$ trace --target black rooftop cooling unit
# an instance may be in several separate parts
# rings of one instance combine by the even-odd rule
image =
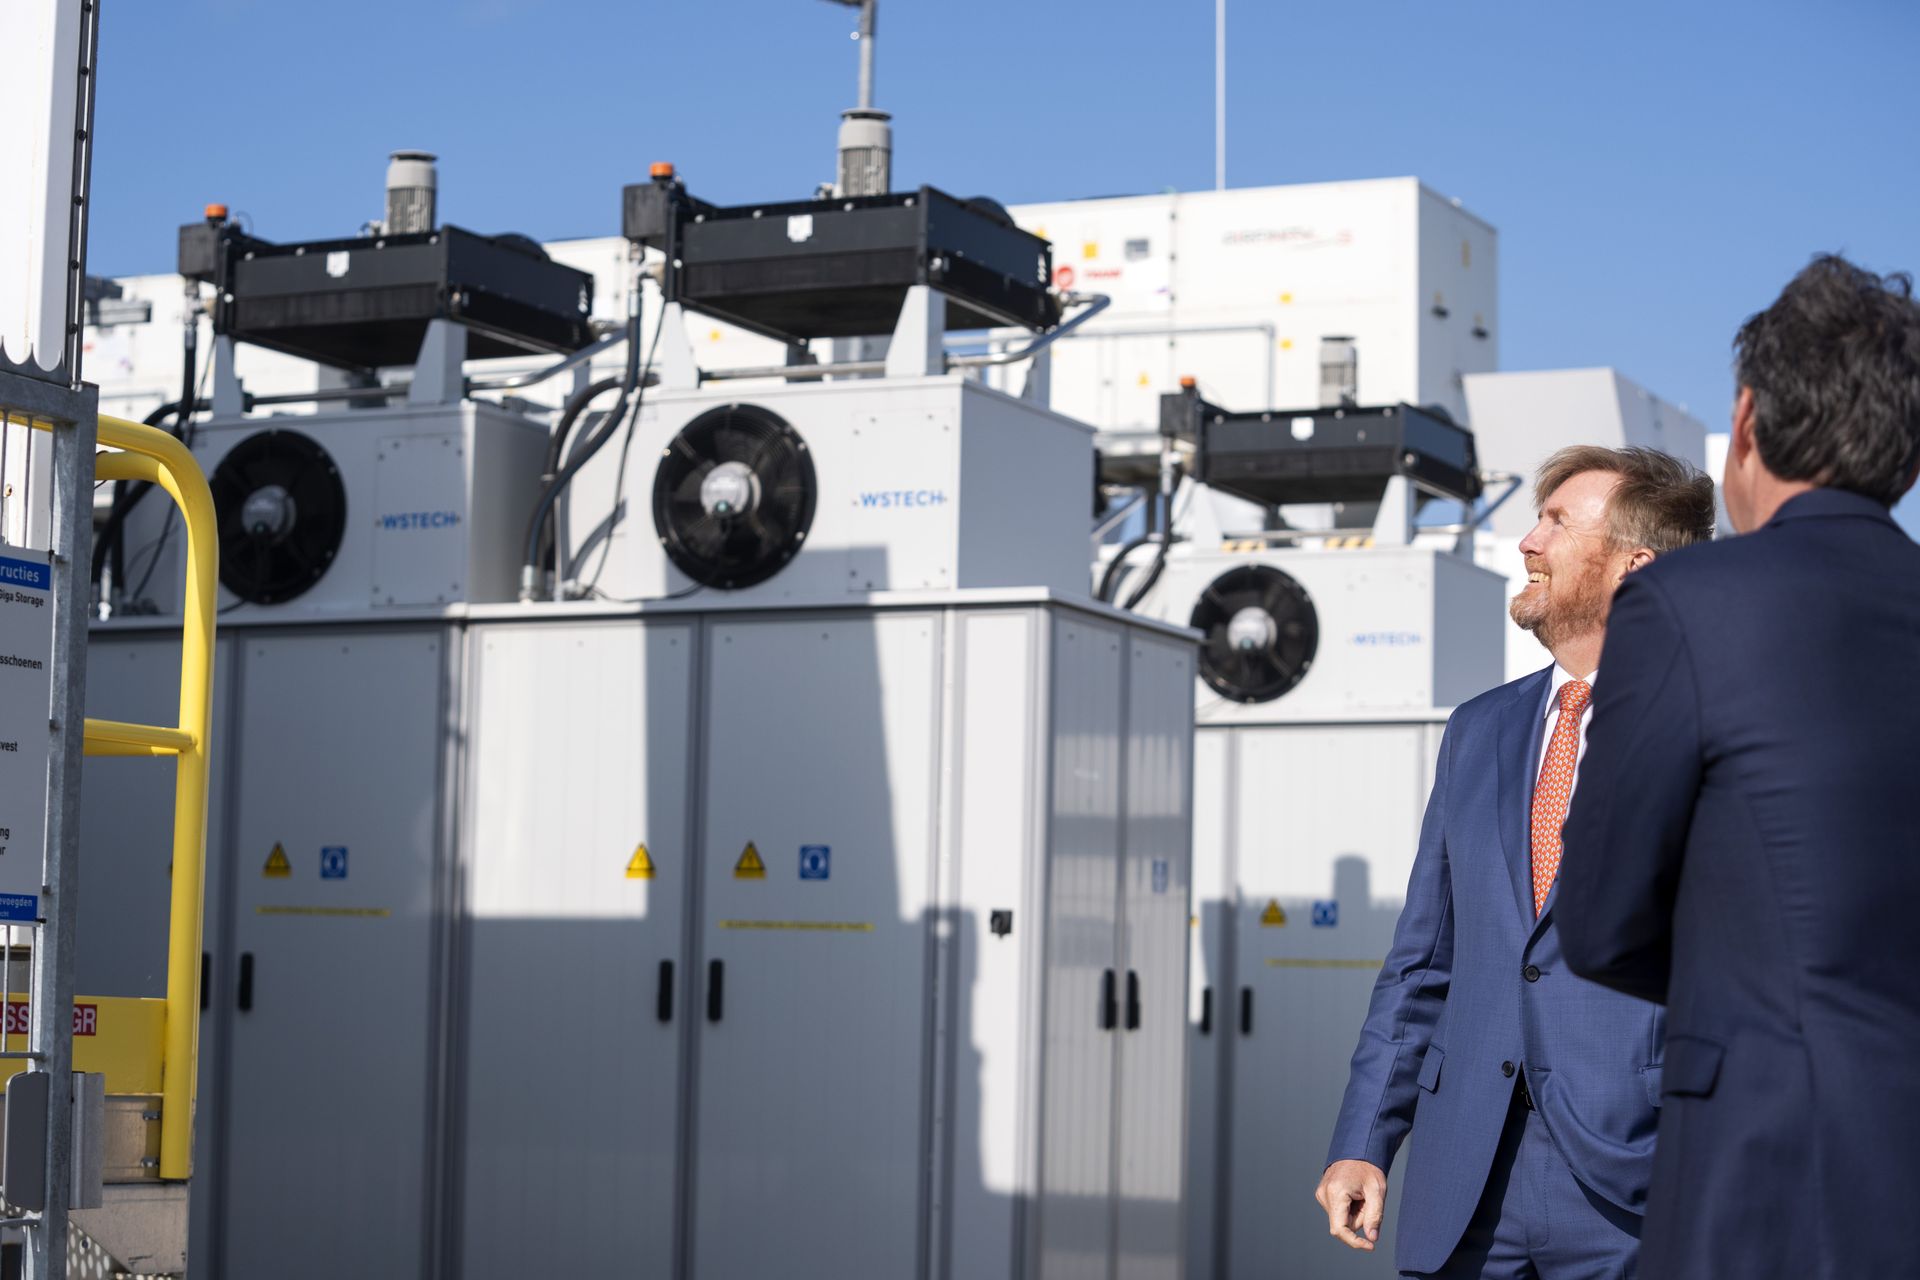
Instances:
[[[211,476],[210,489],[216,506],[221,585],[242,601],[262,605],[282,603],[302,595],[322,578],[339,551],[345,530],[348,500],[337,468],[325,449],[308,436],[289,430],[266,430],[248,437],[226,454]]]
[[[1291,575],[1267,565],[1247,565],[1222,573],[1204,590],[1192,613],[1189,625],[1205,634],[1199,665],[1201,677],[1217,694],[1246,704],[1273,701],[1292,690],[1306,676],[1318,647],[1317,613],[1305,589]]]
[[[725,589],[747,588],[771,578],[797,554],[810,528],[818,493],[809,447],[792,426],[772,411],[753,404],[730,404],[709,410],[690,421],[663,451],[655,476],[653,507],[656,528],[668,557],[686,576],[703,585]]]

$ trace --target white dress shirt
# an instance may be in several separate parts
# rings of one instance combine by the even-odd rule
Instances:
[[[1551,673],[1551,689],[1546,710],[1546,724],[1542,739],[1534,776],[1536,781],[1545,765],[1546,758],[1560,715],[1560,691],[1565,684],[1575,678],[1556,662]],[[1590,695],[1586,708],[1582,711],[1579,738],[1576,753],[1576,769],[1573,783],[1569,790],[1569,802],[1578,782],[1578,763],[1584,757],[1592,703]],[[1584,678],[1591,690],[1597,679],[1597,669]]]

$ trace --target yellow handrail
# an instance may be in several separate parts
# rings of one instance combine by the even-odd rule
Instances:
[[[98,443],[123,452],[97,454],[94,469],[98,480],[144,480],[161,486],[181,508],[186,530],[187,560],[178,725],[152,726],[87,719],[84,746],[87,755],[171,755],[177,759],[162,1090],[160,1178],[185,1180],[190,1174],[197,1050],[201,934],[204,900],[204,860],[217,572],[217,516],[203,471],[184,445],[166,432],[103,414],[98,419]]]

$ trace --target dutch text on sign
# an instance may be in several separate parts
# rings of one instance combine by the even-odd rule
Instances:
[[[30,1002],[9,1000],[6,1005],[4,1031],[6,1035],[26,1035],[30,1029]],[[98,1030],[98,1006],[94,1004],[76,1004],[73,1009],[71,1033],[76,1036],[95,1036]]]

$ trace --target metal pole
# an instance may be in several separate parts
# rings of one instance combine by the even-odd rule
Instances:
[[[874,72],[875,68],[875,39],[877,24],[877,0],[863,0],[859,33],[860,44],[860,71],[859,106],[861,110],[871,110],[873,105]]]
[[[92,472],[96,438],[97,388],[87,385],[72,395],[78,410],[72,423],[58,424],[53,432],[51,564],[55,674],[49,709],[51,724],[42,923],[35,944],[29,1047],[39,1055],[50,1082],[45,1204],[37,1227],[28,1229],[27,1280],[64,1280],[67,1274],[68,1212],[72,1188],[72,1021],[79,844],[79,804],[84,741],[84,700],[89,604],[87,585],[92,533]]]
[[[1225,190],[1226,183],[1226,0],[1216,0],[1216,30],[1215,53],[1216,88],[1215,97],[1215,190]]]

